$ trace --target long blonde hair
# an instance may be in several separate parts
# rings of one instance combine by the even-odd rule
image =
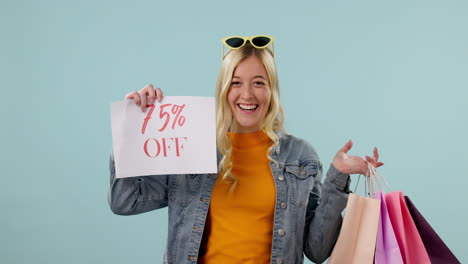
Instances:
[[[265,68],[268,75],[271,92],[270,104],[266,114],[266,116],[262,125],[263,129],[273,143],[266,153],[269,160],[271,160],[271,152],[279,144],[279,139],[275,132],[284,131],[284,113],[283,108],[280,102],[280,97],[278,80],[276,68],[272,52],[268,48],[260,49],[254,47],[247,42],[244,46],[238,49],[228,51],[222,62],[216,85],[216,110],[217,132],[217,147],[223,157],[220,163],[219,170],[223,177],[223,181],[232,183],[230,190],[232,192],[237,184],[237,179],[231,172],[233,166],[231,157],[232,151],[232,145],[227,133],[231,129],[234,119],[227,100],[227,96],[235,69],[240,62],[251,56],[255,56],[261,61]]]

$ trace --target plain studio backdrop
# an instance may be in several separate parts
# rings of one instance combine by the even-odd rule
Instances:
[[[162,88],[166,95],[214,96],[215,84],[221,60],[221,38],[232,35],[268,34],[276,37],[275,54],[288,132],[306,139],[315,146],[326,169],[339,148],[351,138],[355,144],[350,154],[363,156],[372,153],[373,146],[378,146],[384,166],[379,169],[394,190],[400,190],[407,194],[462,263],[468,262],[467,242],[468,132],[468,5],[466,1],[383,1],[367,0],[345,1],[60,1],[24,1],[2,0],[0,4],[0,85],[2,93],[1,120],[0,263],[141,263],[161,263],[167,234],[167,208],[135,216],[117,216],[112,213],[107,202],[109,179],[108,165],[111,148],[110,102],[122,100],[125,94],[151,83]],[[357,181],[357,175],[353,175],[352,189]]]

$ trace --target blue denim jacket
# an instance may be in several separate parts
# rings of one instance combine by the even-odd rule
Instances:
[[[349,189],[349,175],[341,173],[331,165],[322,184],[322,165],[315,150],[308,142],[287,134],[278,133],[281,141],[272,152],[272,158],[279,162],[279,167],[271,160],[270,165],[276,188],[276,200],[272,238],[271,263],[303,263],[303,252],[313,262],[320,263],[326,260],[331,253],[338,236],[342,221],[341,213],[346,206]],[[117,215],[135,215],[168,206],[169,219],[168,224],[168,239],[164,256],[164,264],[196,264],[213,188],[218,174],[157,175],[116,179],[113,156],[111,154],[110,165],[110,187],[108,199],[111,210]],[[218,152],[218,163],[221,158]]]

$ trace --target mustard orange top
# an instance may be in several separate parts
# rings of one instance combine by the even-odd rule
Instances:
[[[271,139],[261,130],[253,133],[228,133],[233,147],[232,154],[233,167],[231,172],[237,179],[237,185],[232,193],[228,192],[231,184],[224,183],[220,174],[214,187],[205,227],[204,236],[200,250],[199,263],[206,264],[228,264],[232,263],[255,264],[270,263],[273,222],[275,203],[275,186],[267,155],[267,150],[271,145]]]

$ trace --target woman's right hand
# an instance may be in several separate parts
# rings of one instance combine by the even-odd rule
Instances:
[[[152,84],[148,84],[143,88],[138,91],[134,91],[126,95],[125,99],[133,99],[136,105],[140,106],[143,113],[144,112],[145,112],[147,103],[148,104],[152,104],[155,102],[155,98],[159,103],[161,101],[163,94],[160,88],[154,88]]]

